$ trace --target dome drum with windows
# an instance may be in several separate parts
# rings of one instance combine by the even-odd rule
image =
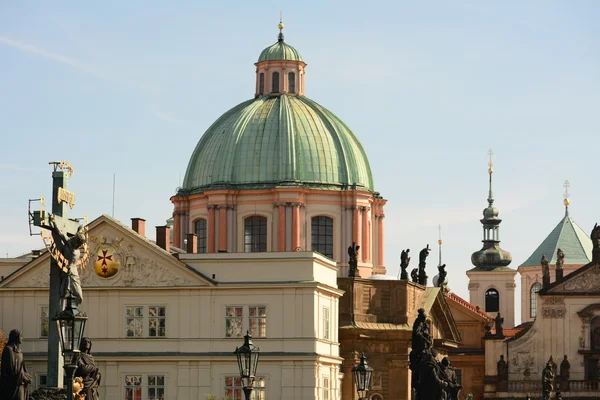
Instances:
[[[201,137],[190,158],[183,183],[171,200],[175,203],[173,245],[182,247],[185,236],[195,232],[199,238],[197,252],[304,251],[316,251],[345,265],[347,261],[346,247],[353,241],[361,244],[361,259],[358,268],[366,271],[366,278],[373,272],[385,272],[383,265],[383,207],[386,201],[376,192],[369,163],[363,147],[348,126],[329,110],[305,96],[305,62],[297,50],[285,42],[281,31],[277,42],[262,51],[256,63],[256,81],[254,98],[238,104],[218,118]],[[350,227],[351,235],[345,232]]]

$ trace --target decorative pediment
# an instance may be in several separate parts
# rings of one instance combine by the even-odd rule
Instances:
[[[571,274],[566,276],[563,282],[561,282],[552,287],[548,290],[548,294],[560,293],[571,294],[600,292],[600,264],[591,264],[585,266]]]
[[[89,256],[84,268],[79,270],[79,274],[83,289],[97,287],[169,287],[192,286],[207,286],[211,283],[198,273],[192,270],[168,253],[117,221],[107,216],[103,216],[89,224],[89,244],[88,248]],[[50,255],[46,253],[17,271],[2,287],[49,288]]]

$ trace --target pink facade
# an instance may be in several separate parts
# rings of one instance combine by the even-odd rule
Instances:
[[[335,191],[301,188],[275,188],[262,190],[215,190],[189,196],[175,196],[171,198],[175,207],[173,245],[185,249],[184,240],[187,234],[195,233],[196,221],[206,219],[206,251],[212,253],[220,251],[235,252],[264,251],[319,251],[338,262],[341,276],[347,276],[348,261],[347,248],[354,242],[361,246],[359,261],[359,270],[362,277],[368,277],[373,273],[385,273],[383,245],[383,210],[386,200],[375,198],[370,192],[353,190]],[[252,232],[260,232],[260,243],[249,244],[258,236],[252,236]],[[318,237],[319,232],[327,237]],[[248,217],[259,217],[249,221]],[[319,228],[317,223],[326,224]],[[321,246],[321,242],[331,244]]]

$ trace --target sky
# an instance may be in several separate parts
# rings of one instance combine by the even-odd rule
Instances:
[[[145,218],[149,227],[163,225],[172,212],[170,199],[183,178],[189,158],[203,132],[225,111],[254,96],[256,61],[261,50],[276,41],[280,9],[284,16],[286,42],[297,48],[307,63],[306,95],[331,110],[354,131],[369,158],[377,190],[388,200],[385,210],[385,261],[390,274],[397,275],[401,249],[410,248],[415,254],[428,244],[437,249],[438,225],[442,225],[443,255],[451,289],[468,300],[466,269],[471,269],[470,255],[481,247],[481,212],[486,205],[488,148],[494,151],[494,192],[501,219],[501,246],[513,254],[512,268],[521,265],[564,215],[563,181],[570,180],[571,217],[588,233],[600,218],[597,156],[600,149],[600,4],[596,1],[410,1],[231,1],[227,2],[181,1],[166,2],[105,0],[101,2],[0,2],[0,256],[14,257],[42,246],[40,236],[30,237],[27,216],[28,199],[51,196],[51,161],[69,160],[76,169],[68,187],[77,197],[72,216],[113,214],[113,175],[116,181],[114,216],[128,225],[131,217]],[[436,275],[437,254],[430,256],[429,277]],[[515,317],[520,320],[519,275]]]

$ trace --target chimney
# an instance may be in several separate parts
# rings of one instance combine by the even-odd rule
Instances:
[[[186,247],[186,252],[189,253],[194,254],[198,252],[198,239],[196,234],[192,233],[188,233],[187,235],[186,233],[186,242],[187,240]]]
[[[163,249],[168,252],[170,251],[170,229],[169,227],[165,225],[166,226],[156,226],[156,244]]]
[[[143,237],[145,237],[145,220],[141,218],[131,218],[132,224],[132,230],[133,230],[137,233]]]

